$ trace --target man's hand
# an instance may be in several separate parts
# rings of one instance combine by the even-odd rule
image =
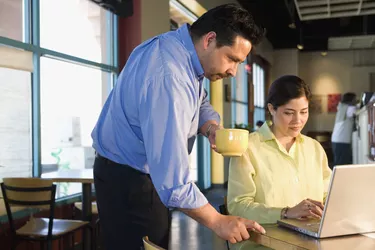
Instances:
[[[227,216],[221,215],[213,227],[213,231],[220,237],[225,240],[227,240],[233,244],[249,239],[250,236],[248,230],[255,231],[264,234],[266,233],[264,228],[254,221],[245,219],[237,216]]]
[[[208,138],[209,141],[212,149],[216,151],[216,130],[224,128],[219,125],[214,124],[214,125],[211,126],[210,130],[210,134]]]
[[[253,221],[249,220],[236,216],[228,216],[218,213],[216,209],[212,207],[208,202],[207,204],[199,208],[193,209],[184,209],[180,208],[180,210],[192,218],[201,223],[215,232],[219,237],[232,243],[236,243],[241,241],[246,240],[250,237],[248,230],[259,232],[263,234],[265,233],[265,229],[257,223]]]

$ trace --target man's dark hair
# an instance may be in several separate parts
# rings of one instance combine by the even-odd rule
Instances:
[[[196,41],[204,35],[212,31],[216,33],[217,47],[228,46],[232,46],[236,36],[240,36],[251,42],[253,46],[259,43],[264,35],[264,29],[259,28],[255,23],[252,16],[248,11],[236,4],[224,4],[209,10],[191,25],[190,30],[193,40]]]
[[[310,89],[308,85],[300,78],[296,76],[292,75],[286,75],[277,79],[271,84],[268,95],[267,99],[267,103],[271,103],[275,110],[279,107],[287,104],[290,100],[298,98],[305,96],[309,102],[310,101],[312,94]]]

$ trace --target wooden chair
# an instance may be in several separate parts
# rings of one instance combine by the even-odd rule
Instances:
[[[56,187],[51,180],[35,178],[4,178],[1,184],[1,188],[7,213],[9,223],[12,237],[12,244],[11,249],[15,250],[19,242],[23,240],[30,241],[39,241],[41,249],[44,249],[44,244],[47,243],[47,249],[52,250],[52,241],[60,238],[68,234],[71,234],[80,229],[88,228],[92,231],[88,222],[85,221],[54,219],[55,199]],[[49,218],[34,218],[32,215],[27,223],[20,228],[16,229],[12,214],[12,209],[15,207],[30,208],[34,209],[49,210]]]
[[[143,241],[144,247],[145,250],[165,250],[165,249],[158,246],[151,242],[148,238],[148,236],[144,236],[146,237],[143,237]]]

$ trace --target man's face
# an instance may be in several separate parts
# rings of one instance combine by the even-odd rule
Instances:
[[[235,36],[234,42],[232,46],[227,46],[217,47],[216,36],[216,32],[210,32],[205,36],[204,41],[204,54],[201,61],[202,65],[204,69],[204,73],[205,77],[212,81],[214,81],[228,77],[232,77],[236,75],[238,65],[246,60],[247,55],[250,53],[252,46],[251,42],[240,36]]]

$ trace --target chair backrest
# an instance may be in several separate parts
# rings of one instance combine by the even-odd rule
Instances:
[[[165,250],[165,249],[158,246],[151,242],[148,238],[148,236],[144,236],[146,237],[143,237],[143,241],[144,247],[145,250]]]
[[[53,184],[52,180],[36,178],[3,178],[3,183],[1,183],[1,188],[6,209],[10,226],[12,233],[16,232],[13,219],[11,207],[21,207],[28,208],[45,209],[49,209],[49,226],[48,237],[51,237],[52,233],[53,222],[55,201],[56,185]]]
[[[220,213],[224,215],[229,215],[229,213],[227,209],[227,196],[224,196],[224,204],[220,205],[219,208]]]

